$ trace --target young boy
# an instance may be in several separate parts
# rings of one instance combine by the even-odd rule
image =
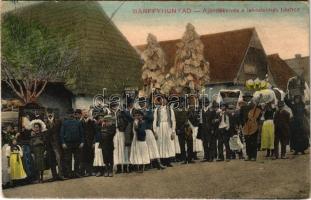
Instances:
[[[106,115],[105,117],[104,115],[102,122],[101,121],[101,126],[98,131],[96,136],[96,140],[99,144],[99,148],[101,148],[105,166],[104,175],[106,178],[107,176],[112,177],[113,175],[113,154],[114,146],[113,139],[115,135],[116,131],[116,127],[114,123],[113,122],[114,118],[110,115]]]

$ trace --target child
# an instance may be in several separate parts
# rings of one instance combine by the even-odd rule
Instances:
[[[103,119],[101,126],[96,136],[95,144],[99,142],[98,148],[101,148],[105,166],[104,175],[106,178],[107,176],[112,177],[113,175],[113,154],[114,146],[113,139],[116,132],[116,128],[115,124],[112,123],[114,119],[111,115],[105,115]],[[98,174],[99,177],[102,174]],[[101,173],[100,170],[99,173]]]
[[[15,185],[15,181],[19,180],[24,179],[26,178],[26,174],[23,167],[22,161],[21,157],[22,159],[23,154],[22,149],[17,143],[16,139],[14,138],[12,141],[11,145],[8,146],[6,151],[7,153],[9,171],[10,171],[10,177],[13,185]]]
[[[33,120],[31,123],[32,130],[30,142],[31,150],[34,160],[34,167],[37,173],[36,178],[39,183],[43,183],[43,174],[45,167],[45,160],[44,158],[46,154],[46,144],[43,129],[45,132],[46,128],[44,122],[40,120]]]
[[[130,160],[131,163],[138,166],[138,172],[139,172],[143,173],[144,169],[144,165],[149,164],[150,164],[150,160],[147,143],[146,142],[146,124],[144,120],[143,121],[144,113],[140,110],[135,110],[134,115],[134,122],[133,129],[134,135],[131,147]]]

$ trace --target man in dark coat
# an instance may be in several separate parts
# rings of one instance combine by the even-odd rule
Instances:
[[[113,154],[114,146],[113,139],[115,135],[116,131],[116,128],[115,123],[112,122],[115,120],[111,115],[105,115],[102,119],[101,124],[100,122],[100,127],[97,132],[95,142],[99,142],[99,148],[103,149],[102,150],[102,153],[105,165],[104,176],[108,177],[106,176],[112,177],[113,175],[113,164],[114,166],[113,159]]]
[[[81,150],[83,147],[84,143],[84,139],[83,130],[81,122],[77,119],[77,114],[71,109],[66,113],[68,114],[68,118],[64,120],[64,121],[61,127],[60,138],[62,146],[64,153],[64,160],[65,164],[64,175],[71,178],[76,177],[80,177],[79,171],[80,159],[80,154]],[[72,156],[74,156],[74,175],[72,172]]]
[[[194,127],[199,127],[200,118],[200,114],[199,109],[194,106],[196,105],[190,105],[190,107],[188,111],[188,122],[190,122],[193,128]],[[193,149],[197,149],[195,148],[193,148],[193,145],[197,145],[195,144],[195,140],[198,138],[193,138],[192,145],[192,152],[192,156],[190,155],[191,153],[190,151],[189,154],[186,156],[190,156],[192,157],[191,161],[193,158],[194,160],[198,160],[197,153],[198,152],[194,152]],[[188,143],[189,145],[191,144],[189,140],[188,142],[186,139],[187,145],[187,149],[188,147]],[[191,163],[193,162],[189,162]]]
[[[94,151],[92,147],[94,139],[96,133],[95,120],[91,119],[87,111],[83,111],[82,114],[82,118],[81,120],[82,126],[84,133],[85,142],[83,148],[82,147],[81,158],[80,171],[81,175],[90,176],[93,172]]]
[[[279,108],[276,112],[274,116],[275,132],[274,152],[274,153],[277,160],[279,156],[279,143],[281,143],[281,159],[286,159],[286,155],[285,157],[286,151],[286,144],[287,146],[289,142],[290,130],[290,125],[289,127],[290,121],[290,113],[284,109],[285,105],[286,104],[282,101],[281,100],[278,104],[278,108]]]
[[[230,134],[229,130],[230,126],[230,120],[229,115],[227,111],[227,104],[222,102],[220,106],[221,110],[221,111],[217,113],[217,118],[216,122],[218,123],[217,138],[218,146],[217,144],[218,152],[218,157],[217,161],[224,161],[224,157],[223,148],[225,145],[226,155],[226,161],[230,161],[231,157],[231,151],[229,145]]]
[[[211,162],[214,160],[215,156],[215,152],[217,152],[216,147],[216,129],[217,129],[215,121],[217,115],[216,113],[217,105],[217,104],[214,100],[211,107],[207,107],[210,105],[209,104],[208,98],[204,103],[204,107],[202,109],[202,122],[199,127],[199,136],[200,134],[203,142],[204,152],[204,157],[203,162],[207,162],[205,161]]]
[[[246,92],[244,96],[243,94],[243,100],[244,101],[240,102],[240,106],[239,119],[241,127],[244,127],[246,124],[248,119],[248,115],[251,109],[253,109],[255,105],[252,101],[251,103],[252,95],[253,94],[247,93]],[[245,138],[246,150],[247,158],[244,160],[247,161],[251,161],[249,160],[255,161],[257,158],[257,147],[258,129],[254,134],[250,135],[246,135],[244,136]]]
[[[178,140],[180,147],[181,153],[176,155],[177,162],[178,161],[185,161],[186,157],[186,152],[185,147],[186,143],[185,132],[185,126],[187,122],[188,118],[187,117],[187,113],[183,108],[179,108],[175,110],[176,126],[176,135],[178,135]]]
[[[55,114],[53,110],[48,108],[47,112],[47,116],[46,125],[48,130],[47,133],[47,149],[49,161],[53,178],[53,180],[57,180],[58,179],[63,180],[63,165],[62,160],[63,162],[62,153],[60,139],[61,121],[55,118]],[[57,175],[56,164],[58,167],[58,173]]]

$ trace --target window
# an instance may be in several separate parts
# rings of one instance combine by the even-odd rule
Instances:
[[[251,64],[247,63],[249,64],[244,64],[244,72],[247,74],[256,74],[256,66],[253,64]]]

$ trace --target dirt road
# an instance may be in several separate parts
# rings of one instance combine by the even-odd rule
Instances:
[[[310,193],[310,173],[309,154],[296,156],[289,155],[290,159],[284,160],[268,160],[263,157],[263,152],[261,152],[257,162],[247,162],[239,160],[235,160],[228,162],[199,163],[188,165],[175,164],[173,168],[166,169],[161,171],[153,170],[140,174],[136,173],[116,175],[112,178],[107,177],[90,177],[43,184],[36,184],[9,189],[4,190],[3,194],[5,197],[40,198],[84,198],[88,197],[99,198],[291,198],[308,198]]]

